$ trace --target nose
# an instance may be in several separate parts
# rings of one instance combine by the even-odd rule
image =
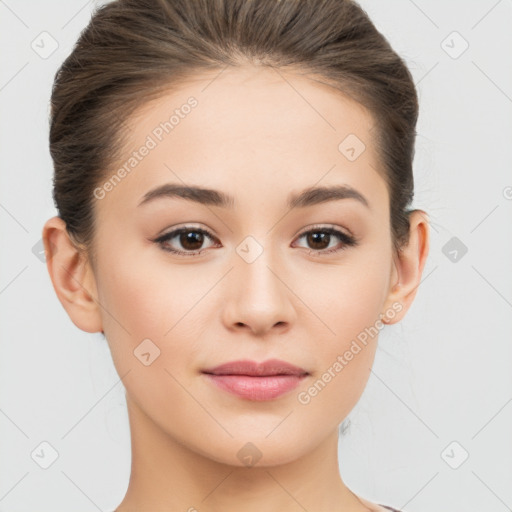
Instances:
[[[278,265],[277,259],[272,257],[270,250],[266,249],[253,261],[234,255],[234,268],[230,274],[225,306],[223,313],[223,321],[228,329],[249,330],[255,335],[262,336],[273,330],[284,332],[290,328],[296,317],[296,311],[293,304],[294,295],[287,282],[287,273],[282,265]]]

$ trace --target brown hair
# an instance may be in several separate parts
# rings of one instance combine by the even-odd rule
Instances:
[[[393,246],[397,251],[408,241],[410,204],[414,193],[412,166],[418,111],[417,93],[408,68],[358,4],[351,0],[116,0],[96,8],[88,25],[82,32],[72,51],[56,74],[51,97],[50,150],[54,165],[54,202],[72,237],[91,252],[94,232],[94,190],[120,155],[127,131],[123,123],[136,108],[198,73],[246,63],[296,70],[331,85],[360,103],[371,113],[376,125],[374,141],[382,161],[381,172],[387,184],[390,200],[390,221]]]

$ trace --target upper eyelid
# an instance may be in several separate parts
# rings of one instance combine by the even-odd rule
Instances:
[[[316,224],[303,229],[299,231],[295,236],[301,236],[311,231],[318,231],[327,230],[331,229],[339,232],[351,238],[355,238],[352,232],[346,228],[341,228],[333,224],[327,224],[323,225],[319,224]]]
[[[346,228],[341,228],[332,224],[328,224],[324,225],[315,225],[302,229],[294,235],[295,237],[303,235],[312,231],[320,231],[323,229],[332,229],[338,231],[347,236],[352,238],[356,238],[352,232]],[[200,227],[187,224],[180,226],[176,227],[168,231],[165,231],[155,237],[154,240],[157,240],[180,231],[181,230],[192,231],[196,230],[202,232],[206,234],[212,238],[219,239],[214,235],[212,234],[210,229]]]
[[[210,238],[218,240],[216,236],[212,234],[210,230],[196,226],[184,225],[185,226],[180,226],[164,232],[156,236],[153,241],[157,242],[160,240],[171,237],[169,236],[171,235],[175,236],[182,231],[191,231],[191,232],[195,231],[200,232],[205,234]]]

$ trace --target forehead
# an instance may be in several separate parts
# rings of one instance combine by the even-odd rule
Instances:
[[[129,178],[110,195],[112,200],[121,195],[125,203],[136,204],[150,187],[169,182],[204,186],[215,189],[229,189],[230,195],[242,195],[248,200],[260,194],[267,195],[273,190],[282,190],[283,202],[289,191],[319,185],[346,184],[365,189],[368,194],[383,193],[385,185],[377,170],[380,166],[373,142],[375,131],[373,118],[365,108],[337,90],[314,79],[280,70],[247,66],[198,75],[157,99],[142,105],[126,122],[130,130],[122,161],[115,163],[120,166],[127,162],[131,154],[144,146],[151,147],[129,172]]]

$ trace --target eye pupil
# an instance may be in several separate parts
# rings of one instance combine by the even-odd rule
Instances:
[[[180,242],[184,248],[193,251],[198,249],[202,246],[203,242],[204,235],[202,233],[195,231],[189,231],[187,232],[181,233]],[[189,245],[191,242],[192,246]]]
[[[330,237],[330,233],[317,232],[313,232],[308,235],[308,243],[312,242],[313,247],[317,249],[323,249],[329,245],[328,242],[328,237]],[[321,247],[317,247],[316,244],[320,239],[320,243]],[[324,242],[327,240],[327,243]]]

